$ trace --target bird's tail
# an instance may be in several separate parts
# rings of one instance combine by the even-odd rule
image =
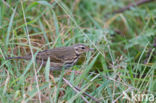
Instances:
[[[31,58],[27,57],[22,57],[18,56],[20,57],[6,57],[6,60],[15,59],[26,59],[27,60]]]

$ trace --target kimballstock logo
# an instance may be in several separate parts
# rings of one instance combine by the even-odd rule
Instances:
[[[130,95],[130,96],[125,92],[123,92],[123,99],[126,99],[130,101],[147,101],[151,102],[155,101],[155,98],[153,94],[142,94],[140,93],[136,94],[132,91]]]

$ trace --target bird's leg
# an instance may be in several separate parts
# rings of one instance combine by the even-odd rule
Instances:
[[[49,75],[51,79],[53,84],[55,85],[56,83],[54,79],[54,77],[51,71],[50,74],[51,75]]]

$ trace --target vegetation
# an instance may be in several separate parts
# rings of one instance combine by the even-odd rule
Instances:
[[[156,60],[155,56],[156,38],[155,36],[156,32],[156,2],[154,1],[133,7],[120,13],[113,13],[114,11],[126,6],[130,3],[134,3],[136,0],[60,0],[1,0],[0,3],[0,102],[2,103],[17,102],[15,103],[25,102],[32,103],[36,102],[49,103],[61,103],[65,102],[72,103],[83,103],[85,99],[89,102],[93,103],[96,101],[82,93],[86,93],[95,98],[100,102],[104,103],[117,102],[122,103],[136,101],[140,99],[136,98],[136,100],[132,100],[132,93],[137,94],[149,94],[156,95]],[[75,72],[68,73],[67,70],[53,73],[49,73],[49,61],[46,66],[41,68],[36,64],[34,60],[26,61],[28,60],[6,60],[5,57],[10,56],[21,56],[32,53],[35,55],[35,52],[56,47],[69,46],[77,43],[82,43],[96,49],[94,52],[90,52],[84,55],[85,58],[80,60],[79,63],[70,69]],[[70,87],[68,83],[64,79],[68,80],[72,85],[81,89],[80,92],[75,92],[74,87]],[[124,98],[126,94],[131,99]],[[144,100],[144,102],[148,102],[151,100]]]

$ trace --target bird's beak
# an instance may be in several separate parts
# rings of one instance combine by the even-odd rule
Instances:
[[[95,49],[94,48],[90,48],[89,51],[94,51]]]

